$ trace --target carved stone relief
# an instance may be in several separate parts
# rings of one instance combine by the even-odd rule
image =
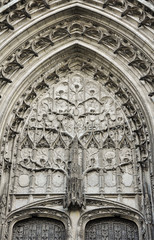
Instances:
[[[148,133],[144,118],[141,114],[140,108],[124,85],[112,75],[98,65],[97,66],[99,70],[94,70],[95,66],[92,66],[90,59],[86,60],[73,58],[59,68],[54,73],[52,70],[32,84],[14,108],[14,117],[11,121],[9,129],[6,129],[6,136],[7,140],[5,141],[3,155],[6,160],[6,167],[10,164],[11,168],[11,174],[10,199],[7,203],[12,210],[22,206],[21,202],[25,204],[57,194],[62,196],[64,209],[80,209],[86,206],[86,196],[93,195],[105,196],[106,198],[113,199],[113,193],[115,201],[121,201],[124,205],[132,201],[132,206],[139,209],[140,205],[139,201],[135,206],[135,196],[142,193],[142,187],[137,183],[142,182],[141,166],[148,162]],[[152,214],[147,210],[146,214],[149,223]],[[8,153],[13,145],[13,149],[12,160]],[[69,71],[65,72],[66,64]],[[13,167],[9,162],[13,161]],[[119,194],[122,197],[118,199]],[[150,210],[150,200],[149,205]]]
[[[97,1],[97,5],[101,8],[103,7],[107,12],[108,8],[114,9],[118,9],[121,13],[121,17],[129,16],[134,17],[135,17],[139,20],[138,27],[145,27],[147,26],[153,29],[153,17],[152,6],[153,0],[149,0],[150,4],[145,4],[145,0],[144,2],[139,1],[123,0],[105,0],[101,1]],[[39,10],[42,9],[48,9],[53,8],[57,5],[55,5],[55,1],[39,0],[37,5],[35,0],[30,0],[32,1],[24,2],[18,2],[11,5],[13,6],[8,6],[9,11],[3,11],[4,14],[1,16],[0,27],[0,32],[4,33],[2,32],[9,30],[9,29],[14,30],[14,24],[23,20],[26,18],[32,19],[33,13],[37,13],[37,11],[39,15]],[[71,0],[68,0],[64,1],[59,1],[59,7],[61,4],[61,6],[67,2],[71,2]],[[2,6],[12,1],[4,0],[1,3]],[[91,1],[90,3],[91,5],[96,7],[96,1]]]
[[[67,223],[65,213],[80,215],[77,230],[79,234],[68,232],[67,236],[69,240],[88,238],[86,239],[131,239],[152,240],[153,206],[152,188],[154,184],[152,165],[150,121],[146,107],[146,96],[144,105],[135,94],[133,84],[136,78],[141,89],[147,93],[152,101],[154,96],[153,83],[154,71],[152,57],[150,53],[154,24],[152,8],[153,0],[146,1],[130,0],[91,0],[75,1],[39,0],[15,1],[3,0],[0,4],[5,10],[0,12],[0,36],[2,56],[0,75],[1,100],[5,99],[5,93],[12,93],[11,87],[16,87],[23,71],[23,77],[29,66],[38,60],[42,62],[42,67],[38,68],[33,77],[29,70],[32,79],[24,79],[23,90],[19,90],[20,95],[15,106],[10,105],[7,123],[1,123],[4,127],[0,155],[0,238],[7,240],[12,238],[11,234],[13,229],[13,239],[23,238],[46,239],[64,239],[66,235],[63,224],[44,218],[40,224],[40,219],[35,219],[35,223],[28,218],[49,216],[63,221],[73,229],[74,221]],[[110,216],[123,218],[127,217],[131,220],[138,223],[139,229],[139,237],[136,226],[133,222],[112,221],[103,223],[92,221],[96,218],[105,218]],[[98,55],[93,56],[92,51],[97,48],[117,62],[124,64],[111,68],[108,60]],[[70,47],[58,53],[43,64],[46,53],[60,47],[67,42]],[[118,66],[133,71],[134,79],[129,82],[124,78],[125,70],[123,75],[117,70]],[[14,44],[15,35],[19,39],[20,45]],[[33,21],[38,27],[34,32]],[[89,228],[84,236],[86,223]],[[65,16],[60,13],[60,8],[64,10]],[[27,37],[25,32],[21,32],[22,28],[27,30]],[[6,43],[10,43],[5,54]],[[52,15],[56,11],[54,22]],[[56,209],[60,209],[61,213],[57,213]],[[27,222],[19,221],[27,218]],[[119,29],[115,28],[119,22]],[[31,209],[36,205],[37,209]],[[13,228],[13,222],[17,222]],[[47,203],[48,198],[52,200]],[[149,101],[148,106],[153,102]]]
[[[22,125],[18,138],[17,145],[16,166],[14,176],[15,180],[11,190],[17,194],[25,193],[34,194],[65,193],[66,195],[64,207],[67,207],[72,204],[81,206],[84,205],[82,198],[83,194],[100,193],[108,193],[129,192],[133,193],[135,188],[135,183],[137,180],[135,175],[136,169],[133,163],[132,150],[135,146],[134,143],[130,143],[133,138],[131,131],[131,127],[127,121],[127,117],[121,106],[116,101],[113,95],[109,93],[107,89],[103,88],[101,84],[91,79],[84,73],[82,74],[77,72],[65,77],[59,83],[47,85],[49,86],[38,98],[36,93],[35,98],[30,104],[29,100],[36,90],[33,89],[18,111],[18,115],[22,113],[23,109],[26,109],[28,115]],[[13,120],[13,125],[12,129],[17,127]],[[77,203],[72,203],[73,199],[76,199]],[[80,196],[77,202],[77,195]]]
[[[13,236],[12,240],[18,240],[16,239],[24,240],[28,238],[32,238],[34,240],[47,240],[51,239],[56,240],[62,240],[66,239],[66,235],[64,225],[60,222],[56,220],[43,218],[34,218],[30,219],[21,221],[16,224],[15,225],[13,229]]]
[[[120,240],[124,239],[129,240],[139,240],[138,230],[136,224],[132,223],[134,222],[123,220],[125,219],[111,218],[103,218],[105,219],[100,219],[89,222],[86,227],[86,234],[85,239],[88,240],[92,240],[96,239],[103,240]]]
[[[60,23],[56,24],[44,29],[33,36],[24,43],[19,46],[17,50],[15,50],[5,59],[3,61],[0,68],[0,80],[1,78],[0,88],[3,89],[7,84],[12,83],[13,74],[20,70],[21,71],[24,67],[27,61],[34,57],[38,57],[40,52],[47,48],[51,47],[56,44],[63,39],[64,40],[69,39],[75,37],[75,39],[89,39],[104,47],[105,46],[108,50],[113,52],[113,53],[122,57],[126,64],[139,72],[139,80],[145,83],[148,87],[148,93],[150,97],[153,96],[153,62],[150,57],[146,54],[136,45],[125,36],[114,30],[109,28],[105,25],[86,19],[82,16],[78,16],[74,17],[71,17]],[[62,67],[60,71],[66,72],[70,70],[67,64],[63,67]],[[88,69],[88,64],[83,62],[82,70]],[[98,78],[99,71],[98,71],[95,77]],[[35,90],[32,95],[35,96]]]
[[[126,95],[121,88],[119,90],[114,81],[114,87],[112,77],[105,76],[103,72],[94,72],[94,78],[96,78],[96,73],[99,81],[102,73],[102,81],[104,81],[105,88],[101,87],[100,83],[87,78],[84,70],[83,74],[70,75],[69,79],[65,79],[54,85],[48,82],[48,77],[37,85],[29,93],[25,98],[23,102],[16,112],[15,118],[10,129],[9,136],[10,141],[14,137],[20,125],[22,126],[24,112],[27,112],[23,127],[18,136],[18,165],[22,175],[27,175],[32,171],[36,172],[43,171],[43,175],[47,172],[60,171],[66,177],[68,169],[69,152],[71,151],[71,143],[77,134],[78,146],[78,159],[79,165],[83,167],[82,171],[86,174],[92,170],[99,173],[101,181],[100,189],[108,188],[107,184],[116,186],[116,175],[120,173],[119,184],[123,182],[128,177],[133,177],[135,169],[132,163],[132,146],[129,144],[135,136],[131,134],[131,126],[126,122],[127,117],[138,126],[142,126],[140,122],[139,118],[130,102]],[[125,99],[122,107],[114,98],[114,93],[116,97],[124,97]],[[137,143],[140,137],[143,142],[142,130],[139,134],[135,129]],[[32,173],[29,182],[30,185],[35,185],[35,180]],[[81,63],[81,69],[89,64],[89,70],[91,66],[90,63]],[[51,185],[52,177],[50,176],[45,183]],[[113,95],[109,94],[107,90],[113,86]],[[108,178],[112,173],[113,182],[108,183]],[[147,155],[142,144],[143,156]],[[38,98],[40,89],[42,91],[41,98]],[[128,144],[124,145],[126,134]]]

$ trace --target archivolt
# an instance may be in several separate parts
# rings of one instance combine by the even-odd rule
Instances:
[[[31,59],[32,62],[30,71],[28,70],[29,64],[27,65],[24,72],[19,74],[18,77],[17,82],[15,81],[16,86],[12,89],[11,88],[8,100],[6,97],[6,104],[11,106],[6,110],[10,112],[16,101],[19,106],[19,96],[25,94],[27,88],[28,88],[30,84],[33,89],[33,81],[36,81],[36,78],[41,79],[40,76],[43,76],[44,80],[47,77],[49,70],[53,69],[54,73],[59,77],[58,75],[61,70],[58,69],[64,68],[63,69],[64,74],[67,74],[69,70],[69,65],[73,58],[74,59],[74,63],[79,56],[83,65],[80,70],[83,71],[85,69],[94,73],[94,79],[103,77],[103,69],[109,73],[106,76],[110,74],[114,76],[118,79],[119,78],[122,83],[125,83],[130,92],[134,93],[135,98],[138,91],[138,97],[141,98],[140,94],[137,89],[138,87],[133,79],[134,75],[130,72],[129,77],[126,78],[127,66],[123,66],[121,67],[119,63],[115,62],[114,64],[112,63],[113,59],[112,55],[107,54],[102,52],[102,58],[99,54],[99,49],[98,49],[87,42],[73,40],[68,38],[68,41],[64,47],[63,45],[63,51],[61,52],[62,48],[61,44],[52,52],[44,54],[39,60],[41,61]],[[84,54],[86,51],[87,57],[85,58]],[[59,62],[54,60],[59,58]],[[17,84],[19,88],[16,88]],[[148,115],[145,112],[144,115]],[[5,108],[5,104],[3,107]]]
[[[92,6],[94,5],[96,9],[101,9],[102,11],[102,7],[108,10],[108,8],[113,9],[116,7],[116,11],[114,11],[114,14],[120,13],[121,17],[128,16],[132,17],[136,16],[139,21],[138,26],[139,27],[144,26],[153,27],[153,17],[152,19],[153,11],[152,0],[151,1],[151,3],[148,2],[144,0],[138,0],[134,1],[128,0],[120,0],[116,1],[114,0],[110,0],[96,1],[94,0],[89,3],[89,1],[76,1],[72,0],[58,1],[59,2],[55,1],[40,0],[38,1],[34,0],[23,2],[18,1],[20,0],[17,0],[13,1],[7,1],[11,3],[5,5],[5,1],[2,1],[1,5],[3,6],[0,12],[3,12],[3,16],[1,17],[0,28],[0,32],[4,32],[10,29],[14,31],[14,25],[15,27],[17,21],[22,22],[25,18],[29,18],[30,19],[34,17],[35,19],[35,15],[34,13],[40,14],[40,10],[44,9],[48,9],[52,8],[53,11],[54,10],[58,8],[62,8],[68,5],[70,5],[70,2],[81,3],[83,2],[85,5]]]
[[[58,210],[54,208],[55,206],[53,205],[58,203],[58,199],[57,202],[52,199],[51,199],[49,203],[52,206],[48,207],[44,207],[44,206],[46,203],[40,201],[38,206],[37,204],[29,205],[23,208],[21,208],[17,211],[11,212],[11,214],[9,214],[4,224],[5,226],[5,231],[3,232],[3,236],[5,236],[5,239],[11,240],[12,238],[13,228],[15,224],[23,220],[29,219],[33,219],[33,217],[37,218],[38,219],[44,218],[45,219],[57,220],[63,223],[68,236],[71,234],[71,222],[69,217],[68,214]]]
[[[35,100],[48,88],[49,82],[55,83],[64,77],[68,76],[75,70],[85,73],[97,81],[115,97],[123,109],[132,128],[132,132],[134,144],[140,154],[138,161],[140,168],[145,170],[144,183],[152,181],[153,172],[150,151],[152,152],[151,146],[153,141],[153,137],[152,108],[152,103],[147,96],[147,92],[152,98],[153,94],[153,79],[152,56],[147,56],[151,49],[151,44],[150,40],[145,40],[142,34],[137,33],[137,38],[133,41],[134,32],[129,27],[121,23],[120,30],[116,30],[118,21],[105,14],[101,16],[100,12],[91,17],[91,8],[87,7],[76,6],[72,4],[67,11],[63,11],[65,18],[59,14],[53,16],[58,18],[54,21],[51,13],[42,20],[38,19],[38,24],[33,22],[29,28],[29,37],[26,36],[27,32],[20,33],[19,28],[17,33],[19,40],[19,44],[15,42],[15,35],[10,36],[10,46],[7,51],[4,43],[2,52],[3,58],[3,64],[1,67],[1,76],[0,76],[2,92],[1,109],[2,113],[1,117],[2,121],[1,127],[1,131],[3,138],[1,149],[2,155],[1,168],[4,174],[7,168],[9,170],[12,160],[7,158],[7,147],[14,146],[14,138],[17,145],[18,134],[28,113],[29,109]],[[146,183],[143,188],[144,202],[148,206],[145,212],[147,222],[151,201],[147,193],[150,189],[146,189]],[[110,1],[106,1],[105,8]],[[139,78],[144,84],[138,82]],[[142,49],[146,42],[146,48]],[[39,2],[45,4],[45,1]],[[151,173],[151,179],[148,178]],[[124,31],[127,30],[127,35]]]
[[[2,159],[6,160],[2,163],[3,169],[7,168],[12,160],[8,156],[8,152],[10,156],[10,151],[5,150],[18,144],[18,134],[22,127],[32,105],[34,101],[46,91],[51,83],[53,84],[76,71],[79,71],[85,73],[91,77],[96,81],[100,82],[119,102],[128,119],[134,138],[133,140],[139,153],[139,156],[141,167],[147,169],[148,171],[152,171],[152,167],[150,163],[150,156],[149,154],[150,148],[148,124],[139,102],[135,95],[135,90],[123,74],[113,65],[106,59],[100,58],[99,55],[92,51],[84,47],[79,46],[79,42],[76,42],[73,46],[66,49],[58,54],[51,57],[47,56],[41,64],[36,62],[32,68],[33,72],[24,76],[21,80],[21,85],[18,93],[14,92],[13,96],[14,100],[9,108],[7,117],[7,128],[3,125],[4,134],[5,136],[4,141],[2,144]],[[16,156],[16,152],[14,152],[14,156]]]
[[[141,228],[142,228],[143,217],[140,212],[137,211],[133,209],[129,208],[126,207],[121,204],[117,204],[115,208],[114,202],[105,200],[101,201],[100,199],[94,199],[90,198],[92,199],[87,199],[87,204],[96,204],[96,201],[99,206],[102,205],[104,206],[98,208],[94,210],[87,211],[86,213],[81,214],[81,216],[78,223],[78,230],[79,240],[85,235],[85,232],[86,224],[92,220],[101,219],[108,217],[113,217],[113,218],[117,216],[120,217],[121,221],[123,219],[127,219],[132,221],[136,223],[140,229]],[[141,234],[140,237],[141,238],[142,238]]]
[[[25,71],[16,75],[17,79],[14,83],[14,87],[10,89],[10,93],[5,97],[5,102],[1,108],[4,109],[5,113],[3,120],[2,128],[3,134],[7,135],[11,139],[15,137],[22,121],[22,118],[25,114],[28,108],[29,102],[33,101],[38,96],[37,92],[46,87],[47,81],[51,80],[56,81],[61,78],[61,76],[68,74],[72,71],[71,68],[73,60],[76,65],[78,61],[80,71],[85,71],[92,75],[94,79],[100,81],[115,94],[116,98],[119,96],[128,112],[128,116],[134,123],[134,132],[139,140],[136,143],[139,148],[143,150],[143,160],[142,158],[143,163],[148,156],[149,148],[147,148],[147,143],[149,146],[148,128],[152,128],[147,118],[148,112],[143,113],[144,105],[145,104],[140,94],[137,89],[138,87],[134,81],[134,74],[129,72],[129,77],[126,77],[127,71],[127,67],[119,66],[123,63],[111,63],[113,60],[113,55],[101,52],[104,58],[100,57],[99,50],[95,45],[89,45],[88,40],[84,42],[80,40],[78,41],[69,38],[68,33],[64,40],[66,41],[65,46],[62,47],[63,41],[58,44],[53,52],[45,53],[38,59],[30,59],[30,62],[26,62]],[[6,121],[9,126],[5,133]],[[76,25],[80,31],[80,25]],[[29,69],[29,64],[31,64],[31,68]],[[84,56],[86,51],[86,57]],[[138,92],[138,98],[136,95]],[[4,154],[3,158],[5,158]]]
[[[102,51],[111,52],[117,57],[117,61],[122,58],[130,67],[129,69],[134,68],[133,72],[136,73],[136,78],[146,83],[145,86],[151,98],[153,95],[153,65],[152,67],[153,61],[150,52],[150,45],[148,40],[147,44],[145,37],[137,33],[138,37],[134,39],[134,29],[129,29],[129,25],[118,22],[116,18],[109,17],[108,15],[101,15],[100,13],[89,10],[83,5],[68,6],[65,11],[62,9],[64,15],[69,17],[61,17],[60,13],[57,13],[57,21],[53,20],[52,12],[43,18],[44,20],[39,19],[39,21],[33,23],[27,30],[22,33],[17,31],[20,45],[16,45],[15,39],[12,39],[10,43],[10,49],[7,45],[7,51],[4,43],[2,54],[4,56],[1,68],[1,85],[2,89],[8,84],[12,82],[14,78],[17,78],[17,72],[22,70],[26,66],[26,62],[33,57],[40,57],[45,49],[52,51],[56,45],[70,37],[71,38],[85,40],[85,39],[89,40]],[[32,33],[28,39],[27,37],[27,31]],[[143,52],[142,48],[146,42],[146,48]],[[117,29],[117,28],[117,24],[120,24]],[[98,22],[104,22],[101,24]]]

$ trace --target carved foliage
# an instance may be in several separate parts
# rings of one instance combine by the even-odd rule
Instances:
[[[144,81],[151,85],[153,80],[153,65],[149,59],[131,42],[125,38],[124,38],[115,32],[103,26],[99,25],[94,22],[91,23],[82,19],[74,18],[69,21],[67,20],[62,23],[52,27],[44,30],[34,37],[27,41],[21,46],[5,61],[1,67],[0,75],[0,79],[2,83],[1,87],[2,86],[8,83],[11,83],[10,76],[17,71],[23,68],[27,60],[33,57],[38,57],[38,53],[45,48],[51,46],[61,39],[68,38],[72,36],[83,36],[94,40],[98,42],[98,44],[102,44],[111,49],[115,54],[119,54],[127,60],[129,66],[134,67],[140,71],[141,75],[140,80]],[[86,71],[91,69],[91,71],[96,70],[88,63],[83,62],[82,70]],[[59,73],[63,72],[70,71],[67,64],[60,69],[59,68]],[[97,78],[97,75],[101,73],[97,72],[95,78]]]
[[[31,14],[35,11],[42,8],[46,8],[49,9],[50,7],[48,0],[30,0],[30,1],[19,3],[17,3],[10,7],[5,11],[5,17],[3,17],[0,23],[0,32],[2,32],[9,29],[14,30],[14,23],[15,23],[25,18],[31,18]]]
[[[144,6],[144,3],[138,2],[139,1],[125,0],[105,0],[103,4],[103,8],[108,8],[106,7],[115,8],[120,8],[122,11],[121,17],[127,16],[136,17],[140,20],[139,21],[138,27],[144,26],[148,26],[152,28],[154,27],[154,20],[152,10],[150,10],[150,8]]]
[[[32,106],[29,112],[24,100],[22,105],[18,107],[18,114],[12,124],[12,128],[18,130],[23,118],[17,118],[18,115],[23,116],[28,115],[27,119],[24,123],[20,136],[18,162],[21,173],[19,184],[22,188],[22,178],[27,179],[29,189],[34,189],[35,184],[40,187],[45,185],[48,190],[58,191],[57,186],[61,186],[60,191],[64,191],[64,185],[61,185],[60,178],[65,184],[64,176],[68,176],[67,184],[67,200],[65,206],[84,204],[82,199],[83,185],[82,183],[83,173],[85,174],[85,191],[91,192],[100,192],[100,190],[109,191],[110,187],[115,192],[118,190],[116,177],[119,171],[121,171],[121,177],[119,177],[119,184],[123,183],[125,187],[129,187],[133,190],[132,185],[133,173],[131,147],[129,143],[131,136],[129,128],[126,123],[126,117],[121,107],[117,105],[114,99],[101,87],[100,83],[97,83],[92,80],[84,79],[81,74],[71,74],[68,80],[66,78],[53,86],[48,86],[44,78],[44,85],[48,87],[41,98],[37,98],[37,91],[39,90],[40,82],[25,98]],[[116,146],[120,146],[120,151],[116,153]],[[129,186],[125,179],[130,176]],[[91,174],[96,181],[91,182]],[[127,140],[124,134],[127,128]],[[42,182],[38,184],[39,175]],[[81,64],[81,70],[84,71],[83,64]],[[28,181],[27,177],[29,173],[31,175]],[[103,73],[97,76],[105,76]],[[53,178],[49,175],[53,172]],[[59,71],[62,73],[62,66]],[[43,171],[43,175],[38,174]],[[33,171],[32,176],[29,172]],[[85,68],[87,69],[91,71],[91,68]],[[44,173],[48,170],[48,174]]]
[[[31,0],[27,2],[16,3],[12,5],[14,6],[8,8],[7,11],[4,11],[4,16],[6,16],[1,19],[0,26],[0,31],[10,30],[8,29],[14,30],[14,26],[13,26],[16,21],[19,21],[25,18],[31,18],[33,12],[37,11],[40,9],[44,8],[49,9],[52,3],[54,7],[54,1],[42,0],[37,1],[35,0]],[[103,3],[103,8],[105,8],[109,7],[114,8],[114,7],[122,9],[122,17],[127,15],[132,16],[139,17],[140,23],[139,22],[139,27],[143,26],[147,26],[153,28],[153,20],[152,16],[153,16],[152,10],[151,9],[143,5],[145,4],[137,1],[127,0],[129,1],[123,0],[104,0]],[[2,1],[2,6],[10,1]],[[91,4],[95,4],[95,1],[92,1]],[[60,1],[60,3],[58,4],[60,4],[64,3]]]
[[[13,193],[31,194],[35,193],[37,194],[58,193],[65,194],[64,207],[80,207],[85,205],[84,193],[92,193],[117,194],[122,191],[126,194],[131,192],[138,191],[140,182],[139,165],[134,168],[134,157],[144,167],[145,161],[148,162],[148,136],[145,121],[140,111],[138,106],[125,86],[110,73],[110,74],[100,66],[92,64],[90,59],[78,60],[77,64],[75,64],[75,58],[65,62],[55,69],[39,79],[26,92],[18,102],[15,108],[16,114],[11,126],[8,141],[5,145],[5,149],[10,146],[15,139],[14,152],[18,154],[13,154],[16,165],[14,169],[16,172],[14,184],[12,187]],[[132,152],[135,148],[136,142],[136,151]],[[75,74],[71,73],[76,70]]]

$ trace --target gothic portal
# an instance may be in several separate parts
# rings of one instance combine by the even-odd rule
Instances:
[[[25,1],[12,0],[0,2],[0,48],[1,52],[0,81],[1,96],[0,101],[0,198],[0,239],[5,240],[141,240],[154,240],[153,192],[154,188],[154,150],[153,146],[154,132],[154,123],[153,54],[153,0],[148,1],[142,0],[94,0],[88,1],[84,0],[29,0]]]

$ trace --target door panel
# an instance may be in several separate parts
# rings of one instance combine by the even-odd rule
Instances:
[[[105,219],[101,219],[90,221],[86,226],[86,230],[85,239],[88,240],[139,240],[138,233],[138,229],[136,224],[128,220],[117,218],[103,218]]]
[[[13,229],[13,236],[12,240],[65,240],[65,229],[63,224],[59,221],[53,219],[39,218],[31,218],[33,219],[24,220],[17,223],[15,225]]]

